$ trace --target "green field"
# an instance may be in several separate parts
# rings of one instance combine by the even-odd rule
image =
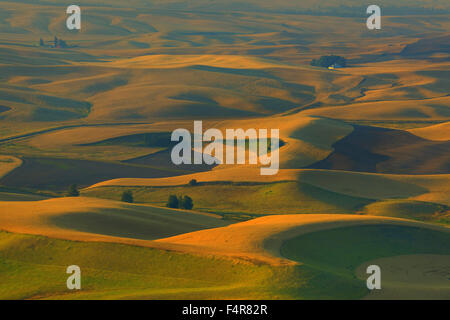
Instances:
[[[427,191],[415,185],[376,176],[363,177],[340,174],[336,175],[359,184],[365,181],[372,181],[372,183],[358,189],[356,185],[351,188],[340,182],[328,188],[325,182],[333,172],[320,172],[311,171],[301,173],[300,180],[305,182],[253,183],[226,182],[208,183],[200,183],[196,186],[127,187],[113,186],[103,186],[82,190],[83,196],[120,200],[123,191],[131,191],[134,196],[134,200],[139,203],[148,203],[159,206],[165,206],[169,195],[189,195],[194,201],[195,210],[220,214],[226,219],[241,220],[246,220],[259,215],[278,214],[314,214],[321,213],[352,214],[362,214],[403,218],[442,224],[448,224],[449,207],[445,204],[408,200],[409,195],[418,195]],[[383,188],[390,184],[396,188],[395,193]],[[373,198],[367,198],[371,194]]]
[[[339,290],[339,298],[355,298],[351,295],[356,292],[364,294],[365,282],[357,277],[356,271],[359,266],[369,261],[381,258],[406,255],[423,254],[450,255],[450,248],[446,245],[450,240],[450,234],[416,228],[381,225],[379,226],[367,226],[347,227],[306,234],[288,241],[281,247],[281,253],[287,258],[304,263],[306,267],[321,271],[320,285],[313,286],[318,292],[326,292],[334,289]],[[450,296],[450,285],[443,283],[442,288],[448,300]],[[328,282],[340,284],[338,288],[328,288]],[[419,294],[418,299],[433,299],[425,294]],[[382,282],[384,286],[399,286],[399,284]],[[439,271],[445,273],[446,266],[440,266],[443,270]],[[388,265],[379,265],[382,270]],[[332,299],[332,291],[328,297]],[[408,266],[403,267],[408,271]]]
[[[244,219],[255,215],[301,213],[351,213],[361,209],[374,200],[350,196],[325,190],[307,183],[288,182],[265,184],[243,183],[225,183],[203,183],[197,186],[161,187],[99,187],[82,191],[83,196],[120,200],[123,191],[128,190],[132,191],[136,202],[153,204],[161,206],[165,205],[170,194],[188,195],[194,200],[195,210],[218,213],[225,216]]]
[[[364,210],[367,215],[387,216],[410,219],[428,222],[436,222],[446,224],[450,223],[449,215],[450,211],[448,206],[429,202],[424,202],[408,200],[387,200],[373,203],[366,206]]]
[[[12,299],[176,299],[189,297],[193,299],[238,299],[242,298],[265,299],[350,299],[361,298],[368,294],[365,283],[356,276],[356,268],[361,264],[374,259],[401,255],[422,254],[450,255],[449,247],[444,244],[449,240],[449,234],[417,228],[379,225],[339,228],[307,234],[288,241],[282,247],[282,255],[303,264],[295,266],[277,267],[215,257],[199,256],[120,244],[67,241],[0,232],[0,271],[5,275],[0,283],[0,297]],[[65,268],[74,263],[82,268],[82,291],[69,292],[65,286]],[[411,243],[412,237],[417,242]]]
[[[118,244],[89,243],[57,240],[41,237],[0,232],[0,272],[5,275],[0,283],[0,299],[184,299],[188,297],[192,299],[288,299],[321,298],[306,288],[310,279],[314,280],[320,277],[317,271],[299,267],[273,267],[266,265],[258,265],[221,258],[198,256]],[[67,276],[65,272],[68,265],[77,264],[82,268],[82,290],[77,292],[68,292],[66,285]]]
[[[268,266],[257,266],[225,260],[130,246],[117,244],[89,243],[57,240],[42,237],[13,234],[0,232],[0,268],[2,276],[0,283],[0,299],[38,299],[42,298],[69,299],[176,299],[188,296],[194,299],[216,299],[229,297],[240,298],[266,298],[277,297],[277,292],[265,287],[261,284],[266,282],[277,281],[271,277],[281,278],[288,270],[274,270]],[[80,265],[83,273],[82,291],[69,293],[66,286],[66,267],[73,264]]]

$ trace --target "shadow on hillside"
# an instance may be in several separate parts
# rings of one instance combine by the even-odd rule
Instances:
[[[450,172],[450,141],[430,141],[416,136],[406,131],[366,126],[354,125],[355,130],[349,135],[333,145],[334,151],[327,158],[308,167],[316,169],[326,169],[395,174],[446,174]]]

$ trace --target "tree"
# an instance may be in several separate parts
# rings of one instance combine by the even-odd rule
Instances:
[[[191,198],[188,196],[184,196],[182,199],[181,209],[182,208],[188,210],[192,210],[193,206],[194,206],[192,198]]]
[[[196,179],[192,179],[191,181],[190,179],[189,185],[192,186],[197,186],[198,185],[198,181]]]
[[[177,196],[175,195],[170,195],[168,199],[167,205],[166,206],[170,208],[179,208],[179,201]]]
[[[121,201],[123,202],[132,203],[134,202],[132,191],[128,190],[122,193]]]
[[[72,184],[69,188],[67,194],[67,196],[72,197],[77,197],[81,194],[79,192],[76,184]]]

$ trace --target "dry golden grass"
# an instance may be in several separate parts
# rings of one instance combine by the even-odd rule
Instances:
[[[280,139],[285,143],[279,150],[280,169],[294,169],[310,165],[325,158],[333,151],[332,144],[348,135],[353,131],[353,127],[345,123],[333,120],[310,117],[305,117],[298,114],[279,116],[238,120],[226,120],[213,123],[214,127],[219,129],[223,132],[230,128],[254,129],[267,129],[270,135],[270,129],[279,129]],[[249,173],[241,172],[241,181],[270,181],[270,178],[255,178],[255,171],[251,171],[250,168],[259,167],[257,166],[228,165],[224,164],[215,168],[212,173],[214,176],[219,169],[249,167]],[[280,181],[286,173],[280,173],[280,178],[276,177],[271,181]]]
[[[410,182],[406,181],[410,176],[367,173],[345,171],[319,170],[311,169],[309,170],[303,170],[299,171],[298,180],[334,192],[351,196],[372,199],[399,198],[413,196],[422,194],[430,190],[417,182]],[[441,181],[449,181],[450,175]],[[423,181],[427,181],[424,177]]]
[[[287,64],[279,63],[261,58],[257,58],[248,56],[230,55],[148,55],[127,59],[122,59],[110,62],[103,63],[98,65],[109,67],[130,69],[131,68],[157,69],[172,68],[181,68],[196,65],[201,65],[222,68],[247,69],[258,69],[280,67],[287,68],[294,67]]]
[[[76,198],[61,198],[38,201],[0,201],[0,230],[17,233],[27,234],[42,235],[54,238],[81,241],[97,241],[127,243],[150,246],[150,241],[133,239],[132,235],[126,238],[114,236],[109,236],[110,232],[98,233],[80,231],[71,227],[60,227],[54,219],[70,215],[73,222],[78,221],[82,224],[97,223],[95,218],[96,214],[105,214],[130,213],[130,219],[133,212],[141,215],[147,211],[151,213],[153,208],[157,211],[156,215],[160,215],[161,222],[167,221],[173,218],[172,225],[166,227],[170,228],[178,223],[181,230],[185,225],[189,230],[193,224],[201,225],[202,218],[204,218],[204,227],[208,227],[228,225],[216,215],[191,211],[158,208],[147,205],[132,205],[114,201],[91,198],[78,197]],[[94,215],[94,219],[82,220],[87,218],[87,214]],[[158,226],[164,228],[163,224]],[[101,220],[101,215],[97,217]],[[112,219],[109,223],[113,223]]]
[[[424,175],[406,175],[384,174],[364,173],[343,171],[323,170],[299,170],[298,180],[335,192],[364,198],[377,199],[393,199],[406,198],[412,200],[440,203],[446,205],[450,205],[450,174]]]
[[[109,180],[90,186],[88,189],[107,186],[172,186],[187,185],[192,179],[196,179],[199,182],[259,182],[292,181],[296,181],[299,170],[293,169],[288,169],[280,170],[278,174],[273,176],[264,176],[260,174],[260,169],[242,166],[237,166],[230,168],[213,170],[208,172],[204,172],[187,175],[164,178],[125,178]]]
[[[6,175],[18,167],[22,164],[22,160],[18,158],[11,156],[4,155],[0,155],[0,178],[4,177]]]
[[[318,95],[318,99],[324,103],[323,107],[305,110],[301,114],[323,116],[336,119],[371,120],[406,120],[410,119],[443,120],[449,118],[445,108],[449,103],[449,99],[446,95],[448,84],[447,76],[444,70],[448,70],[449,62],[431,62],[423,60],[408,60],[404,59],[370,63],[366,63],[362,65],[349,67],[338,71],[339,77],[333,81],[334,87],[329,87],[327,92],[331,95]],[[338,95],[347,97],[347,101],[336,101],[332,97]]]
[[[236,120],[211,120],[203,121],[203,130],[210,128],[219,128],[225,135],[226,129],[236,129],[241,128],[245,130],[252,128],[259,129],[267,129],[270,135],[270,129],[280,129],[280,139],[286,144],[280,148],[280,168],[293,169],[309,165],[325,158],[333,151],[332,144],[349,134],[353,131],[353,126],[334,120],[306,117],[296,114],[292,115]],[[93,143],[117,137],[150,132],[170,132],[178,128],[184,128],[193,131],[193,121],[185,120],[178,121],[163,121],[143,124],[101,125],[82,126],[74,128],[67,128],[33,136],[24,142],[28,145],[40,149],[54,152],[60,150],[85,152],[89,150],[81,150],[78,145]],[[219,166],[214,170],[246,167],[255,169],[259,166],[236,166],[223,164]],[[251,171],[243,177],[253,177],[255,171]],[[119,155],[123,157],[124,151]],[[94,147],[100,151],[100,147]],[[276,177],[276,181],[281,180]],[[210,181],[215,180],[211,177]],[[110,146],[108,150],[114,147]]]
[[[264,118],[260,118],[241,120],[228,120],[217,123],[217,128],[224,130],[227,128],[241,128],[245,130],[252,128],[259,129],[276,129],[280,129],[280,139],[286,143],[280,150],[280,168],[291,169],[303,167],[325,158],[333,151],[332,144],[348,135],[353,131],[353,127],[344,123],[337,121],[304,116],[297,114],[290,115]]]
[[[318,215],[312,214],[310,215],[292,215],[268,216],[232,225],[225,227],[196,232],[159,240],[156,242],[164,244],[169,248],[182,251],[235,257],[246,260],[259,261],[275,264],[291,264],[292,262],[281,257],[279,250],[284,241],[307,233],[340,227],[360,225],[379,224],[387,224],[423,227],[449,232],[450,229],[418,223],[407,220],[381,217],[346,215],[330,215],[324,214]]]
[[[42,235],[54,238],[81,241],[94,241],[122,243],[205,255],[215,255],[268,263],[277,265],[293,263],[280,256],[279,249],[285,240],[307,233],[339,227],[356,225],[377,224],[390,224],[431,228],[448,231],[446,228],[424,224],[407,220],[381,217],[325,214],[268,216],[224,227],[182,234],[178,236],[152,241],[111,236],[89,232],[85,232],[59,227],[52,222],[54,218],[69,214],[79,214],[100,211],[123,209],[123,204],[112,201],[89,198],[62,198],[40,201],[18,202],[0,202],[0,229],[11,232],[29,234]]]
[[[445,113],[445,106],[450,105],[450,97],[440,97],[431,99],[419,100],[411,100],[379,101],[355,103],[343,106],[324,107],[320,108],[306,110],[300,113],[306,116],[320,116],[334,119],[355,120],[396,120],[400,121],[405,120],[447,120],[449,115]]]
[[[59,228],[49,224],[48,222],[51,217],[73,212],[87,212],[98,209],[107,208],[118,208],[117,203],[105,200],[89,198],[63,198],[49,200],[26,202],[19,201],[17,202],[0,202],[0,228],[6,231],[19,233],[43,235],[56,238],[78,240],[104,240],[104,236],[91,234]]]
[[[403,181],[408,183],[412,183],[424,188],[429,191],[423,194],[409,198],[413,200],[440,203],[446,205],[450,205],[450,177],[449,173],[444,175],[431,175],[409,176],[400,176]]]
[[[446,141],[450,140],[450,122],[447,122],[443,123],[426,127],[408,130],[410,133],[428,140],[441,141]]]
[[[365,173],[342,171],[307,169],[281,169],[277,175],[271,176],[261,176],[259,168],[241,167],[236,166],[232,168],[216,169],[212,171],[182,176],[163,178],[136,179],[128,178],[109,180],[94,185],[88,188],[111,186],[168,186],[187,185],[191,179],[195,179],[199,182],[260,182],[265,183],[281,181],[297,181],[309,184],[330,191],[355,197],[374,199],[407,198],[413,200],[427,201],[450,205],[450,199],[448,195],[450,191],[450,175],[400,175]]]
[[[88,144],[122,136],[152,132],[164,132],[188,124],[185,122],[178,122],[174,121],[173,123],[161,123],[143,124],[121,125],[104,125],[63,129],[35,136],[26,143],[36,148],[43,149],[48,149],[66,147],[82,144]]]
[[[424,60],[410,59],[395,59],[397,60],[392,60],[377,62],[368,62],[361,66],[357,66],[349,68],[344,69],[346,73],[349,73],[355,75],[370,75],[387,73],[388,74],[393,74],[405,72],[409,72],[417,70],[427,70],[425,69],[436,70],[448,68],[449,62],[437,62]]]

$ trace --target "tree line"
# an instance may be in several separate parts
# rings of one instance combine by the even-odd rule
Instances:
[[[48,41],[49,45],[46,45],[46,43],[43,38],[40,38],[39,44],[41,47],[45,47],[47,46],[53,48],[67,48],[72,47],[74,46],[69,46],[65,40],[61,39],[59,39],[56,35],[53,40],[54,41]]]
[[[194,206],[193,199],[187,195],[175,195],[171,194],[173,195],[169,195],[166,205],[169,208],[181,209],[192,210]],[[134,199],[133,194],[131,190],[127,190],[122,192],[121,199],[122,202],[130,203],[134,203]],[[76,184],[73,184],[69,186],[66,196],[71,197],[79,197],[80,193]],[[197,185],[197,181],[194,179],[190,181],[189,186],[193,186]]]

